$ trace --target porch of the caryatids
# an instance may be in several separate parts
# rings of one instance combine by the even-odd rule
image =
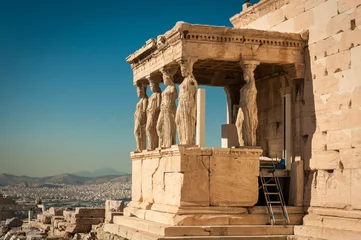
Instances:
[[[159,146],[162,148],[170,148],[171,146],[176,144],[176,125],[175,121],[176,111],[176,101],[178,94],[173,78],[174,74],[178,71],[178,66],[168,66],[163,68],[159,70],[161,71],[163,77],[163,81],[166,87],[162,94],[162,98],[160,108],[160,114],[158,119],[156,128],[159,139]]]
[[[254,71],[259,64],[259,62],[255,61],[242,61],[240,64],[243,71],[243,76],[246,83],[241,87],[240,92],[240,97],[239,108],[236,122],[237,132],[239,137],[239,141],[240,145],[249,146],[256,146],[256,132],[258,124],[257,94],[257,90],[254,75]]]
[[[196,98],[198,88],[198,84],[193,74],[193,66],[197,59],[195,58],[185,58],[177,61],[181,69],[181,73],[184,78],[182,82],[179,87],[179,91],[178,106],[176,113],[176,123],[178,134],[180,144],[185,145],[195,145],[196,121]]]
[[[153,150],[159,147],[159,138],[156,130],[158,118],[160,113],[161,99],[162,92],[159,86],[159,82],[155,81],[150,75],[146,78],[150,84],[150,88],[153,93],[152,94],[148,100],[147,113],[146,133],[148,141],[148,145],[147,150]]]
[[[136,143],[136,148],[135,152],[141,152],[141,151],[146,149],[146,133],[147,113],[148,97],[146,93],[146,89],[147,85],[144,84],[140,81],[138,81],[136,85],[137,91],[137,95],[140,100],[139,101],[136,105],[136,110],[134,116],[134,132]]]

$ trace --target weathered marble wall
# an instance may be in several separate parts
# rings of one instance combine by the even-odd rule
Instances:
[[[303,144],[301,151],[302,158],[305,162],[305,192],[304,203],[311,206],[309,217],[304,221],[306,226],[296,229],[295,234],[325,239],[356,239],[354,230],[359,232],[361,228],[353,223],[355,219],[360,219],[361,201],[361,81],[361,0],[265,0],[230,19],[236,28],[251,28],[284,32],[301,32],[305,30],[309,31],[308,53],[306,55],[306,66],[304,82],[303,99],[300,114],[301,144]],[[324,231],[317,231],[319,227],[323,227]],[[331,227],[335,230],[330,235]]]
[[[257,142],[260,147],[264,150],[263,155],[272,157],[273,158],[282,158],[283,140],[283,121],[282,100],[280,92],[281,84],[281,80],[277,77],[273,77],[263,80],[257,81],[257,90],[258,88],[257,101],[258,113],[259,121],[257,131]]]

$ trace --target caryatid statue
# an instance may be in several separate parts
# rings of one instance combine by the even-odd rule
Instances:
[[[236,123],[237,131],[239,138],[239,142],[241,146],[256,146],[256,132],[258,125],[258,121],[257,96],[257,90],[254,75],[254,71],[259,63],[255,61],[240,63],[243,70],[243,74],[245,83],[240,90],[240,97],[239,108]]]
[[[189,59],[179,61],[181,69],[181,73],[184,78],[182,82],[179,87],[179,91],[178,106],[176,113],[176,123],[180,144],[189,145],[195,145],[196,115],[196,99],[198,84],[196,80],[193,75],[193,65],[197,59],[191,58],[187,58]]]
[[[136,110],[134,116],[134,123],[135,121],[134,129],[134,133],[136,141],[136,148],[135,152],[141,152],[141,151],[146,149],[146,130],[147,116],[147,112],[148,98],[146,94],[146,89],[147,85],[145,85],[141,82],[139,80],[136,85],[138,98],[140,99],[136,106]]]
[[[178,69],[178,67],[165,67],[160,70],[163,76],[163,81],[166,86],[165,90],[162,93],[162,99],[160,109],[160,113],[157,124],[157,133],[159,137],[159,146],[162,148],[170,148],[171,146],[176,144],[176,125],[175,121],[176,111],[176,100],[178,96],[177,90],[174,83],[173,78],[174,75]]]
[[[159,139],[156,128],[157,127],[157,123],[160,112],[161,100],[161,94],[162,96],[161,90],[159,86],[159,82],[155,82],[150,76],[146,79],[148,80],[150,84],[150,88],[153,93],[148,100],[147,113],[146,133],[148,141],[148,146],[147,150],[153,150],[159,147]]]

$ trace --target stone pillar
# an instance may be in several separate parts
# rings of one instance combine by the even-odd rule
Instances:
[[[148,100],[147,112],[146,133],[148,141],[148,150],[155,150],[158,146],[159,148],[159,138],[156,130],[158,118],[160,113],[161,99],[162,92],[159,86],[159,82],[156,82],[152,77],[148,76],[147,79],[150,84],[150,88],[153,93]]]
[[[195,145],[196,124],[197,110],[196,105],[196,101],[198,86],[197,82],[193,75],[193,66],[197,59],[193,58],[180,59],[182,60],[177,61],[181,68],[181,73],[184,78],[182,82],[179,87],[179,91],[178,106],[176,113],[176,124],[178,133],[179,141],[181,145]]]
[[[34,211],[30,210],[28,212],[28,222],[30,223],[33,217],[33,212]]]
[[[234,108],[235,104],[239,105],[239,87],[231,86],[225,86],[224,89],[227,99],[227,124],[223,124],[221,127],[221,144],[222,148],[225,148],[238,147],[239,145],[236,126],[234,117],[236,113]]]
[[[230,88],[228,87],[224,87],[224,90],[226,94],[227,101],[226,108],[227,113],[226,120],[227,118],[226,123],[228,124],[232,124],[233,114],[233,102],[231,97]]]
[[[240,64],[243,71],[243,76],[246,83],[241,87],[240,94],[240,100],[239,107],[236,124],[239,140],[240,146],[256,146],[256,132],[258,124],[257,94],[257,90],[254,75],[254,71],[259,64],[259,62],[255,61],[244,61]]]
[[[160,113],[157,124],[157,133],[159,137],[159,146],[162,148],[170,148],[171,146],[176,144],[176,125],[175,121],[176,111],[176,101],[178,94],[173,78],[174,74],[178,71],[178,66],[171,66],[169,67],[165,67],[159,70],[162,74],[164,83],[167,87],[162,94],[162,100],[160,108]]]
[[[146,149],[146,128],[147,118],[146,114],[148,102],[148,98],[146,94],[146,85],[139,81],[136,85],[138,98],[140,99],[136,106],[136,110],[134,116],[134,133],[136,141],[136,148],[135,152],[141,152],[141,151]]]
[[[200,147],[204,147],[205,131],[205,93],[206,93],[205,89],[198,89],[197,98],[197,117],[196,136],[196,144]]]
[[[287,170],[291,170],[292,159],[293,155],[293,151],[292,130],[292,81],[289,76],[285,75],[281,77],[282,85],[282,87],[280,91],[282,100],[283,118],[283,150],[282,157],[285,159],[286,163],[286,168]]]

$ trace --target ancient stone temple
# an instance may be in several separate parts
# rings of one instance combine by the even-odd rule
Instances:
[[[286,239],[287,234],[299,239],[361,239],[361,158],[361,79],[361,2],[357,0],[262,0],[257,4],[243,4],[243,11],[230,19],[235,28],[191,24],[179,22],[169,31],[152,39],[126,59],[133,71],[133,83],[137,90],[139,101],[136,105],[134,133],[136,140],[135,151],[131,153],[132,163],[132,200],[124,210],[124,216],[115,216],[114,223],[103,226],[106,232],[128,238],[155,239],[190,239],[202,236],[211,239],[219,239],[221,235],[236,239],[246,239],[251,235],[265,239]],[[195,143],[197,123],[197,91],[203,86],[224,87],[227,104],[227,121],[222,127],[222,148],[208,148],[199,146]],[[260,158],[284,158],[286,169],[278,170],[291,222],[288,226],[271,226],[260,188]],[[166,86],[164,91],[159,87],[162,83]],[[281,211],[275,209],[276,216]]]

